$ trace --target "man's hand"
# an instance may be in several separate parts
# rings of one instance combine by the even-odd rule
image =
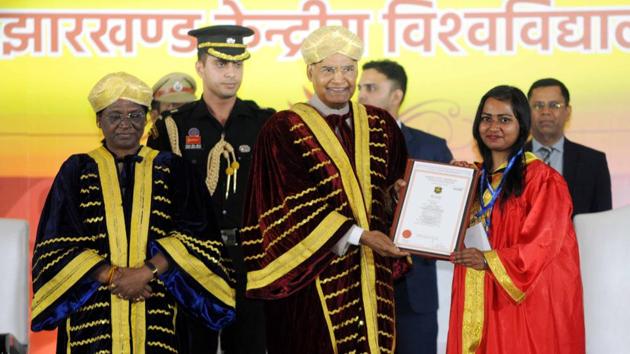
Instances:
[[[383,233],[379,231],[367,231],[367,230],[362,233],[360,240],[360,243],[371,248],[375,252],[382,256],[398,258],[408,256],[410,253],[402,251],[396,247],[392,241],[388,236]]]
[[[451,261],[456,264],[458,264],[478,270],[484,270],[488,269],[487,263],[483,254],[481,251],[475,248],[466,248],[459,251],[453,252],[451,256]]]

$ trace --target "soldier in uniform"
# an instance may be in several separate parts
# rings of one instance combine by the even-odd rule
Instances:
[[[188,34],[197,38],[198,56],[195,68],[203,83],[202,98],[163,115],[157,120],[147,145],[160,150],[172,151],[192,162],[205,181],[216,211],[223,239],[233,260],[237,285],[237,309],[236,322],[223,330],[221,337],[222,348],[228,353],[265,354],[265,339],[263,307],[259,300],[244,299],[246,276],[239,242],[238,229],[242,226],[241,219],[253,149],[259,131],[273,110],[260,108],[254,101],[241,100],[236,96],[243,77],[243,62],[250,57],[242,38],[253,35],[252,29],[241,26],[221,25],[192,30]],[[188,343],[190,353],[215,353],[217,335],[188,320]]]
[[[193,77],[187,74],[178,72],[174,72],[166,75],[159,79],[152,87],[153,92],[152,97],[150,114],[153,122],[164,112],[178,108],[187,103],[195,101],[196,83]]]

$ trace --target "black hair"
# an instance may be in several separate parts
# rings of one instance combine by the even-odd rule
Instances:
[[[479,129],[481,118],[486,101],[491,98],[510,104],[513,112],[519,124],[519,134],[516,141],[510,148],[508,159],[510,159],[520,151],[524,146],[528,139],[531,121],[531,110],[526,96],[521,90],[512,86],[502,85],[493,88],[482,97],[478,107],[473,125],[473,135],[476,141],[478,148],[483,159],[483,166],[488,174],[492,172],[493,162],[491,150],[485,145],[480,136]],[[511,195],[520,196],[524,190],[525,167],[525,155],[517,158],[510,172],[506,177],[502,191],[502,200],[506,199]]]
[[[197,53],[197,60],[205,64],[205,62],[207,58],[209,55],[206,50],[198,50]]]
[[[555,86],[559,87],[562,95],[565,101],[565,105],[569,105],[570,101],[570,95],[568,90],[566,86],[560,81],[554,78],[546,78],[535,81],[528,90],[527,96],[529,100],[532,95],[534,89],[542,87],[551,87]]]
[[[385,76],[390,80],[394,82],[395,86],[394,88],[400,88],[403,94],[401,101],[401,105],[404,100],[406,92],[407,84],[407,77],[406,73],[404,69],[401,65],[396,62],[389,60],[381,60],[379,61],[371,61],[366,63],[362,66],[362,70],[374,69]]]
[[[152,99],[150,107],[151,112],[152,111],[159,111],[160,109],[160,102],[154,99]]]

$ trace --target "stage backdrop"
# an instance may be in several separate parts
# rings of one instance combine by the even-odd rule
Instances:
[[[341,24],[356,32],[366,43],[364,60],[387,58],[399,61],[407,70],[409,83],[403,119],[409,125],[446,138],[457,159],[473,160],[475,156],[472,144],[471,123],[479,98],[490,88],[499,84],[511,84],[526,90],[534,80],[544,77],[555,77],[565,82],[571,91],[573,112],[567,134],[570,139],[606,152],[612,177],[614,207],[630,204],[630,166],[627,155],[630,148],[630,120],[627,114],[630,91],[630,4],[626,1],[533,0],[489,1],[364,0],[360,1],[308,0],[299,1],[191,0],[84,1],[36,0],[20,1],[4,0],[0,6],[0,196],[0,217],[27,218],[31,223],[31,242],[41,208],[52,179],[62,162],[72,153],[89,151],[99,145],[100,137],[86,95],[98,79],[110,72],[127,71],[151,84],[170,71],[184,71],[194,76],[195,44],[186,34],[189,29],[212,24],[241,24],[253,28],[257,34],[250,41],[252,58],[246,62],[244,80],[239,96],[279,110],[307,98],[311,90],[299,52],[299,44],[310,31],[327,24]],[[32,353],[50,353],[54,345],[53,334],[31,335]]]

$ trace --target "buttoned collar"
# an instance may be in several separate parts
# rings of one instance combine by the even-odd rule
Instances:
[[[552,148],[552,150],[558,151],[562,153],[564,148],[564,144],[565,138],[563,135],[556,143],[549,147],[547,148]],[[532,138],[532,151],[537,152],[543,147],[547,147],[546,146],[537,141],[535,138]]]

